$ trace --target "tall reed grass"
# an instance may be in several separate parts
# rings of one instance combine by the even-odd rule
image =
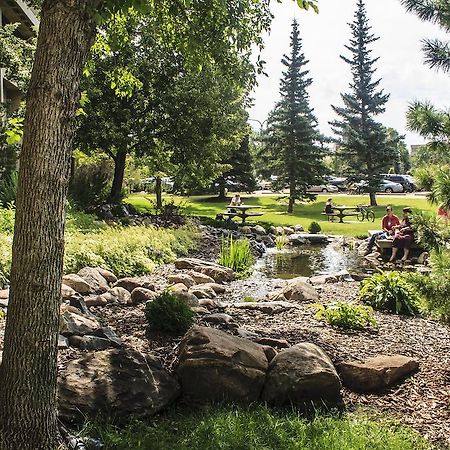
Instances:
[[[235,240],[232,236],[230,236],[222,240],[218,263],[235,271],[236,275],[239,277],[245,277],[250,275],[255,260],[252,251],[250,242],[247,238]]]

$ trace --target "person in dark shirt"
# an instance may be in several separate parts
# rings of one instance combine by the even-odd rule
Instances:
[[[395,234],[393,242],[392,255],[390,262],[396,261],[395,260],[399,249],[404,249],[404,255],[402,261],[407,261],[409,256],[411,247],[414,241],[414,234],[409,216],[412,212],[410,208],[403,208],[403,219],[401,223],[394,228]]]

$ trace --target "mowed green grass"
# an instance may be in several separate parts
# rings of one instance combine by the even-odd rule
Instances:
[[[173,410],[148,422],[135,422],[123,428],[117,428],[110,425],[95,425],[84,431],[91,436],[99,436],[108,450],[277,450],[424,450],[432,447],[414,431],[392,423],[380,423],[358,414],[328,415],[319,415],[309,420],[294,411],[277,411],[259,405],[248,408],[226,407],[213,407],[206,411]]]
[[[279,226],[301,224],[306,230],[312,221],[318,222],[321,226],[324,233],[337,235],[352,236],[366,235],[368,230],[380,228],[381,219],[385,213],[386,205],[392,205],[396,213],[400,216],[404,207],[410,207],[416,210],[427,211],[434,211],[435,207],[429,203],[425,197],[417,196],[378,196],[379,207],[375,208],[376,222],[358,222],[356,217],[347,217],[345,223],[330,222],[322,214],[328,195],[319,195],[314,203],[296,204],[294,214],[287,214],[287,197],[275,194],[258,196],[251,195],[243,196],[243,200],[245,204],[261,206],[259,211],[265,214],[253,220],[249,219],[249,223],[258,222],[265,224]],[[217,213],[225,211],[227,202],[219,201],[214,197],[200,196],[186,197],[172,196],[166,195],[166,200],[172,199],[177,203],[186,206],[186,213],[195,216],[203,216],[215,219]],[[368,203],[368,196],[356,196],[337,195],[332,196],[334,205],[351,206]],[[148,211],[152,209],[151,201],[155,198],[151,195],[133,194],[125,200],[134,205],[141,211]]]

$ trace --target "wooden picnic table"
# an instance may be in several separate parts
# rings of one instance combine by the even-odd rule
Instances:
[[[227,216],[231,218],[238,217],[242,219],[242,223],[244,223],[248,217],[254,217],[261,216],[264,214],[260,212],[246,212],[252,209],[259,209],[263,207],[255,205],[244,205],[236,206],[228,205],[226,213],[222,213],[223,216]]]
[[[339,223],[344,223],[343,218],[344,220],[344,217],[352,216],[356,216],[358,215],[359,207],[357,206],[333,206],[333,212],[338,210],[338,213],[333,215],[339,218]],[[348,211],[353,211],[349,213],[345,212]]]

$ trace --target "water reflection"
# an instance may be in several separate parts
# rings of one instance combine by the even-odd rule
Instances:
[[[279,252],[269,252],[265,257],[261,268],[265,275],[271,278],[291,279],[300,276],[308,277],[318,275],[329,275],[344,270],[351,272],[356,271],[361,268],[361,262],[356,252],[344,246],[339,242],[333,242],[327,245],[318,245],[302,247],[301,248]]]

